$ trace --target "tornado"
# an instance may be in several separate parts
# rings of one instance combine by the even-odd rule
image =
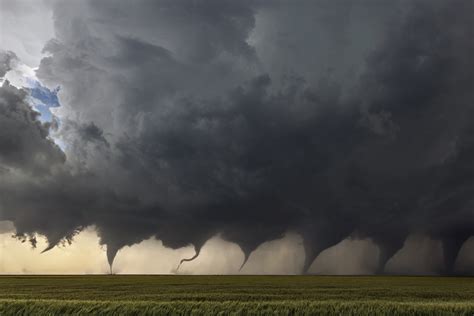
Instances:
[[[340,226],[333,226],[335,223],[319,221],[313,224],[307,225],[300,231],[303,239],[303,244],[305,252],[305,260],[302,269],[302,274],[307,274],[312,264],[321,252],[337,244],[350,235],[352,228],[346,223]]]
[[[383,274],[386,264],[404,245],[405,240],[407,236],[387,236],[385,239],[384,236],[379,236],[374,239],[375,244],[379,247],[379,251],[378,261],[375,273],[378,274]]]
[[[452,231],[451,233],[440,236],[442,246],[444,263],[444,268],[442,272],[444,274],[455,274],[455,264],[460,250],[464,243],[473,235],[473,231],[464,230],[458,229],[460,230]]]
[[[107,260],[109,265],[109,273],[112,274],[113,270],[113,264],[117,253],[120,248],[111,244],[107,244],[106,249]]]
[[[190,262],[194,260],[199,256],[202,246],[195,246],[195,253],[192,257],[188,258],[184,258],[180,260],[180,262],[175,270],[178,271],[181,265],[185,262]]]

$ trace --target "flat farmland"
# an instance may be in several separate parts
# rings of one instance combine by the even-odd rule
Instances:
[[[474,315],[474,277],[418,277],[396,276],[204,276],[170,275],[105,275],[95,276],[0,276],[0,315],[189,315],[334,315]]]

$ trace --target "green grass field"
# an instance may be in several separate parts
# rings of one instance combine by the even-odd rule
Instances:
[[[474,315],[474,278],[440,277],[364,276],[356,277],[300,276],[141,276],[0,276],[0,315],[159,315],[163,314],[186,315],[207,315],[211,314],[234,315],[274,314],[279,315],[312,315],[317,314],[330,315],[335,314],[342,315]]]

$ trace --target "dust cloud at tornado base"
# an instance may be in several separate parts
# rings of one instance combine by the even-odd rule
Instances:
[[[10,237],[14,229],[9,225],[8,229],[0,230],[0,253],[7,254],[0,258],[0,273],[13,274],[23,273],[32,274],[83,274],[108,273],[109,269],[104,250],[99,244],[99,239],[93,227],[87,228],[79,234],[71,245],[61,245],[42,255],[39,250],[47,246],[47,241],[40,237],[37,249]],[[304,250],[299,236],[289,235],[281,239],[265,243],[254,252],[244,268],[239,271],[244,255],[238,246],[216,237],[207,242],[198,258],[194,261],[181,266],[179,273],[184,274],[300,274],[304,259]],[[190,246],[178,250],[174,250],[164,247],[161,242],[153,238],[135,245],[122,248],[118,253],[114,263],[114,273],[125,274],[159,274],[176,273],[176,267],[181,258],[193,256],[194,248]],[[308,273],[323,274],[344,274],[348,275],[371,274],[376,270],[378,251],[376,245],[368,240],[352,240],[343,241],[339,244],[324,251],[314,262]],[[442,268],[442,252],[439,242],[422,236],[413,236],[397,254],[387,264],[386,273],[437,274]],[[474,263],[472,252],[474,238],[471,238],[461,250],[455,269],[460,273],[469,273],[469,269]]]

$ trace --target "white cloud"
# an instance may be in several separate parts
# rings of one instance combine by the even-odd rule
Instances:
[[[49,2],[40,0],[0,0],[0,49],[14,51],[21,60],[31,67],[37,67],[42,57],[42,50],[46,42],[54,36],[52,12]]]

